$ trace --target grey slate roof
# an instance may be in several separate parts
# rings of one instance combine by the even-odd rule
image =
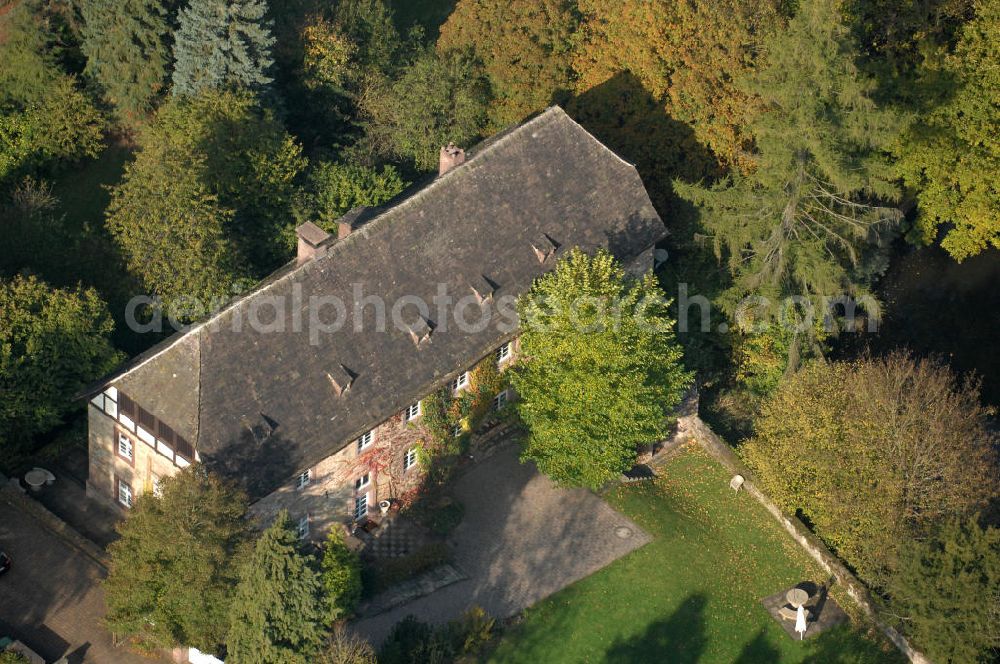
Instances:
[[[468,368],[510,337],[491,326],[479,333],[460,332],[451,320],[445,330],[432,308],[428,321],[417,321],[412,307],[405,308],[407,321],[428,327],[431,335],[418,345],[411,333],[388,324],[385,332],[374,332],[371,306],[361,332],[350,325],[310,345],[308,329],[310,295],[342,297],[351,313],[354,283],[367,295],[381,295],[389,308],[401,296],[418,296],[430,304],[440,283],[456,298],[494,288],[493,298],[521,294],[572,245],[591,252],[604,247],[623,260],[639,254],[666,234],[634,167],[616,156],[555,106],[526,123],[493,138],[468,153],[467,161],[413,193],[406,193],[385,208],[361,211],[350,236],[332,243],[304,266],[287,265],[252,293],[208,321],[153,348],[94,387],[114,384],[194,444],[204,462],[242,479],[253,497],[258,499],[428,393],[458,372]],[[271,296],[291,300],[297,291],[303,332],[292,332],[292,311],[285,311],[285,333],[257,333],[246,324],[248,308]],[[339,384],[351,377],[349,388],[338,396],[331,377]],[[539,254],[557,247],[553,256],[540,264]],[[242,318],[245,325],[237,332],[232,322]],[[271,320],[270,309],[264,309],[260,320]],[[323,320],[333,318],[333,308],[326,309]]]

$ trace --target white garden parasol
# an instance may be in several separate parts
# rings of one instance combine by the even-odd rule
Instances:
[[[807,629],[805,609],[800,605],[797,609],[796,618],[795,631],[800,634],[800,640],[804,640],[804,635]]]

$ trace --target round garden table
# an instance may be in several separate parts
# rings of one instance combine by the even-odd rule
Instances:
[[[786,600],[796,609],[803,605],[808,601],[809,597],[808,593],[804,590],[800,588],[793,588],[786,593]]]
[[[48,479],[48,475],[45,471],[36,468],[26,473],[24,477],[25,481],[31,490],[37,491],[45,484]]]

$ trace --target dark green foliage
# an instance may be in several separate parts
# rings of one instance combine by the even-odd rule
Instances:
[[[136,121],[153,108],[168,82],[171,59],[171,37],[177,4],[176,0],[80,0],[80,9],[84,22],[82,28],[82,50],[87,59],[85,73],[96,82],[106,98],[125,120]]]
[[[230,627],[227,639],[227,661],[236,664],[308,664],[317,655],[325,638],[329,611],[323,597],[323,583],[310,558],[299,551],[300,541],[286,512],[280,512],[274,523],[256,539],[253,551],[241,566],[230,617]]]
[[[368,139],[373,150],[384,156],[412,161],[419,170],[431,170],[437,168],[440,148],[451,142],[461,146],[470,146],[482,136],[486,121],[486,112],[490,97],[489,87],[480,64],[472,54],[466,51],[451,51],[439,54],[427,48],[395,81],[385,80],[373,87],[361,102],[367,122]]]
[[[439,627],[433,627],[411,615],[396,623],[379,652],[379,663],[384,664],[446,664],[457,661],[459,657],[473,655],[491,638],[495,622],[481,607],[473,606],[459,618]]]
[[[1000,612],[996,603],[1000,597],[1000,529],[980,527],[975,517],[964,521],[955,518],[946,522],[934,537],[924,541],[913,541],[902,549],[898,570],[889,589],[889,611],[898,617],[901,626],[917,647],[936,663],[955,663],[989,662],[1000,647]]]
[[[325,545],[322,561],[322,581],[331,616],[335,620],[351,617],[360,600],[362,588],[359,556],[346,547],[342,531],[336,525],[330,529]]]
[[[273,22],[267,16],[268,10],[266,0],[192,0],[189,6],[181,11],[174,50],[173,94],[195,94],[205,91],[240,87],[258,91],[271,82],[270,71],[274,61],[270,51],[275,41],[271,32]]]
[[[604,250],[592,258],[575,249],[559,262],[554,271],[538,279],[517,305],[523,329],[520,350],[525,360],[513,369],[513,384],[521,399],[515,405],[530,433],[521,458],[534,460],[541,471],[561,484],[597,488],[632,466],[639,448],[662,439],[676,407],[692,379],[680,364],[681,353],[668,312],[669,303],[651,274],[641,279],[627,278],[617,261]]]
[[[108,578],[104,584],[108,627],[117,634],[132,637],[146,647],[193,646],[206,651],[216,651],[225,638],[236,575],[236,566],[241,547],[250,535],[245,517],[247,500],[246,495],[211,475],[198,463],[172,477],[162,478],[160,486],[161,497],[154,496],[149,486],[142,489],[128,518],[117,527],[121,538],[108,548],[111,559]]]
[[[30,664],[30,660],[25,656],[18,652],[8,650],[0,653],[0,664]]]
[[[62,253],[56,248],[64,246],[67,240],[61,217],[57,210],[60,201],[52,194],[51,184],[26,177],[13,188],[7,200],[0,201],[0,233],[8,239],[5,249],[0,254],[0,277],[11,277],[30,266],[33,271],[44,275],[59,269]]]
[[[385,166],[380,169],[346,163],[320,162],[311,171],[306,192],[296,214],[302,220],[311,220],[332,234],[336,234],[336,220],[357,206],[376,206],[385,203],[403,191],[407,185],[393,166]]]
[[[701,207],[703,225],[712,236],[717,255],[726,260],[735,282],[722,302],[729,312],[734,312],[740,299],[751,292],[774,298],[791,294],[814,296],[865,295],[868,282],[858,271],[901,215],[897,210],[879,204],[898,197],[885,152],[898,133],[899,120],[873,102],[875,82],[855,67],[856,45],[843,21],[839,4],[820,0],[804,0],[786,29],[766,41],[766,63],[745,86],[763,101],[765,110],[750,120],[756,144],[756,169],[749,175],[736,174],[716,187],[705,188],[676,183],[679,193]]]
[[[338,2],[333,17],[343,34],[355,44],[357,50],[354,61],[362,73],[376,73],[389,74],[399,67],[398,56],[405,46],[394,24],[392,10],[384,0],[343,0]]]
[[[295,180],[305,164],[299,149],[271,114],[260,109],[249,93],[209,92],[197,96],[170,98],[141,136],[142,150],[126,170],[123,182],[115,188],[107,217],[108,226],[123,251],[130,271],[151,293],[162,297],[168,310],[183,296],[198,298],[205,305],[217,298],[227,298],[246,277],[264,275],[286,260],[291,248],[294,222],[290,209],[296,192]]]
[[[64,74],[58,68],[59,47],[51,24],[41,12],[37,2],[27,0],[6,6],[7,13],[0,17],[0,108],[12,105],[21,106],[41,101],[48,93],[49,87]]]
[[[33,276],[18,276],[10,280],[0,280],[0,449],[5,453],[30,441],[31,437],[51,429],[60,423],[65,415],[78,407],[72,397],[88,383],[111,370],[122,358],[111,345],[109,337],[113,329],[113,322],[105,304],[93,289],[53,289]]]

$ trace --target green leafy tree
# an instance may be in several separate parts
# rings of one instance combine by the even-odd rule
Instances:
[[[26,0],[16,3],[8,3],[5,8],[6,14],[0,17],[0,91],[0,108],[13,106],[18,107],[41,101],[46,95],[51,85],[66,74],[60,70],[58,63],[61,53],[52,25],[36,0]]]
[[[336,527],[330,529],[325,545],[322,561],[322,583],[333,619],[343,619],[351,616],[361,597],[362,586],[360,570],[360,560],[357,554],[346,546],[342,531]]]
[[[360,165],[331,162],[321,162],[310,172],[308,189],[298,216],[311,218],[328,232],[336,233],[336,220],[357,206],[376,206],[385,203],[403,191],[407,185],[393,166],[384,166],[381,170]]]
[[[987,662],[1000,646],[1000,531],[993,527],[981,528],[974,517],[965,521],[958,519],[949,519],[934,536],[924,541],[913,541],[902,548],[898,571],[892,580],[889,590],[889,610],[897,615],[904,630],[922,651],[936,663],[955,663]]]
[[[64,266],[66,257],[63,249],[68,243],[61,216],[57,210],[60,201],[52,194],[50,183],[26,177],[13,187],[8,200],[0,202],[0,234],[8,238],[6,248],[0,255],[0,278],[14,276],[29,266],[41,274],[49,274]]]
[[[519,122],[527,116],[567,97],[572,78],[571,57],[578,20],[574,0],[460,0],[442,29],[436,46],[443,51],[471,48],[483,62],[495,96],[489,112],[493,127],[499,129]]]
[[[107,212],[107,225],[124,253],[129,269],[150,292],[162,297],[168,305],[185,295],[200,299],[204,305],[214,298],[231,295],[233,287],[247,277],[265,275],[288,258],[293,236],[291,207],[297,191],[295,180],[305,164],[300,149],[269,112],[261,110],[249,93],[224,91],[169,99],[140,137],[141,151],[127,168],[122,182],[112,190],[112,201]]]
[[[628,278],[612,256],[603,251],[593,258],[575,249],[550,272],[537,280],[530,291],[519,300],[518,309],[523,328],[519,349],[525,360],[515,371],[512,383],[521,398],[516,406],[530,433],[521,458],[535,461],[541,471],[563,485],[598,487],[632,466],[640,446],[651,444],[665,437],[670,420],[692,378],[680,365],[681,351],[672,331],[673,323],[668,314],[669,303],[651,274],[641,279]]]
[[[243,493],[209,473],[198,463],[172,477],[162,478],[157,497],[149,486],[137,499],[126,520],[116,526],[121,538],[109,546],[109,573],[104,585],[108,627],[116,633],[130,636],[147,647],[191,646],[214,652],[225,639],[228,613],[233,600],[236,577],[234,570],[244,544],[250,536],[246,513],[247,498]]]
[[[122,359],[109,340],[114,324],[105,304],[94,289],[54,289],[33,276],[17,276],[10,280],[0,280],[0,450],[10,452],[28,442],[32,436],[48,431],[59,424],[64,416],[76,408],[72,397],[88,383],[108,372]]]
[[[275,41],[272,35],[272,23],[265,0],[194,0],[181,11],[174,49],[173,94],[194,94],[207,90],[216,90],[235,87],[259,90],[272,81],[269,71],[274,61],[270,51]]]
[[[235,254],[233,245],[227,235],[235,215],[232,209],[224,206],[200,179],[198,171],[205,168],[205,159],[188,161],[173,156],[152,164],[141,158],[126,168],[124,181],[112,191],[112,199],[107,209],[107,226],[124,255],[127,268],[149,292],[159,298],[165,311],[181,320],[198,318],[217,302],[225,302],[248,275],[244,264]]]
[[[85,73],[97,83],[106,98],[126,120],[138,120],[153,108],[168,82],[171,57],[171,36],[178,2],[172,0],[80,0],[80,9],[83,19],[81,48],[87,60]]]
[[[360,80],[365,74],[390,74],[400,67],[399,56],[404,43],[396,28],[391,5],[383,0],[344,0],[338,2],[334,12],[334,21],[342,33],[352,41],[356,49],[354,61],[361,72]]]
[[[986,426],[986,412],[980,403],[977,385],[959,385],[946,366],[897,354],[884,358],[845,363],[814,362],[783,383],[762,407],[753,436],[740,450],[761,486],[787,513],[802,513],[818,533],[872,588],[883,589],[896,568],[900,548],[914,538],[927,537],[944,518],[965,516],[999,494],[993,438]]]
[[[897,135],[897,116],[878,107],[872,97],[876,83],[856,67],[857,48],[842,17],[840,4],[823,0],[803,0],[787,29],[765,41],[766,63],[747,84],[747,90],[762,101],[765,111],[749,119],[756,146],[756,170],[746,176],[739,173],[711,188],[675,183],[680,194],[700,206],[704,226],[711,235],[717,255],[726,259],[734,284],[721,303],[731,314],[748,293],[780,298],[791,294],[809,296],[867,295],[867,282],[856,274],[901,215],[898,210],[878,204],[898,196],[885,152]]]
[[[426,49],[394,82],[385,81],[372,89],[360,102],[367,121],[368,137],[375,151],[386,156],[412,160],[419,169],[428,170],[437,168],[440,147],[450,142],[467,146],[477,141],[482,135],[485,126],[487,109],[490,98],[489,86],[480,64],[472,54],[466,51],[451,51],[439,54]]]
[[[929,111],[917,114],[902,138],[899,148],[899,168],[907,184],[916,190],[918,213],[913,235],[922,242],[933,243],[943,225],[947,228],[941,246],[959,262],[990,247],[1000,248],[1000,190],[996,182],[996,173],[1000,172],[1000,141],[997,130],[1000,125],[1000,16],[1000,1],[980,0],[975,5],[976,17],[964,25],[957,47],[949,54],[944,49],[927,59],[923,68],[924,87],[936,93],[937,98]]]
[[[25,656],[18,652],[8,650],[0,653],[0,664],[30,664],[30,660]]]
[[[274,523],[257,538],[252,553],[241,567],[230,618],[230,627],[227,641],[228,661],[238,664],[307,664],[318,654],[326,635],[325,625],[330,613],[322,595],[322,579],[307,556],[300,553],[298,537],[286,512],[280,512]]]

